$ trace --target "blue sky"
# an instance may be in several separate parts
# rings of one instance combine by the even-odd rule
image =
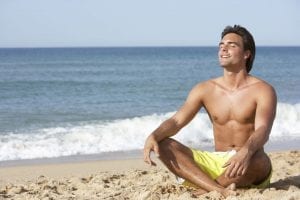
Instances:
[[[268,45],[272,46],[281,45],[295,45],[300,46],[300,0],[256,0],[246,1],[230,0],[226,1],[218,0],[203,1],[199,0],[75,0],[0,0],[0,47],[52,47],[103,46],[213,46],[218,44],[222,30],[227,25],[239,24],[245,26],[253,35],[258,46]]]

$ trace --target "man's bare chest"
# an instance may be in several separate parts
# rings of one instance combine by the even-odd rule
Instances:
[[[243,124],[250,123],[254,123],[255,114],[256,106],[256,102],[254,98],[245,94],[230,94],[224,93],[218,94],[218,93],[214,95],[210,95],[210,98],[203,103],[212,121],[219,124],[224,124],[231,121],[235,121],[238,123]]]

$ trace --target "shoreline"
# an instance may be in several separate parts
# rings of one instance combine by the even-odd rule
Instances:
[[[77,163],[84,162],[105,161],[121,160],[134,159],[138,159],[142,157],[142,150],[133,150],[129,151],[124,151],[108,152],[96,154],[76,155],[65,156],[48,158],[36,158],[30,159],[14,160],[0,161],[0,169],[3,167],[7,167],[26,166],[33,165],[54,164],[60,164]]]
[[[119,160],[136,159],[142,159],[142,155],[143,151],[141,148],[137,150],[123,151],[107,152],[95,154],[77,155],[63,156],[59,157],[41,158],[26,159],[18,160],[12,160],[0,161],[0,169],[3,167],[26,166],[31,165],[55,164],[76,163],[82,162],[105,161]],[[300,138],[296,138],[292,140],[270,141],[265,145],[265,149],[266,153],[292,150],[299,149]],[[213,151],[213,146],[205,146],[201,148],[204,150]]]

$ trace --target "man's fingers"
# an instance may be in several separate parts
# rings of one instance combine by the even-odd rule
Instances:
[[[227,162],[221,167],[225,168],[229,166],[230,164],[229,160],[228,162]]]
[[[230,163],[226,170],[225,175],[226,178],[235,178],[237,176],[239,169],[240,166],[236,163]]]
[[[237,172],[237,175],[240,176],[244,175],[245,169],[246,168],[240,167]]]
[[[152,150],[147,148],[147,149],[144,150],[144,162],[145,162],[150,165],[156,166],[156,163],[152,161],[150,156],[152,151]]]
[[[246,174],[247,168],[244,168],[242,171],[242,175]]]
[[[239,165],[234,165],[234,167],[231,172],[229,176],[231,177],[229,178],[233,178],[236,177],[238,169],[239,169]]]
[[[157,141],[152,137],[148,137],[145,143],[144,150],[144,161],[149,164],[154,166],[157,164],[151,160],[151,152],[154,151],[154,152],[158,158],[159,156],[159,147]]]
[[[158,145],[155,145],[154,147],[154,151],[157,157],[161,156],[159,154],[159,149]]]
[[[225,177],[228,178],[229,178],[233,168],[233,166],[229,163],[225,172]]]
[[[245,175],[248,167],[247,163],[241,158],[235,155],[230,159],[222,166],[223,168],[227,167],[224,175],[225,175],[226,178],[236,178],[237,176],[241,176]]]
[[[151,160],[149,156],[148,156],[144,158],[144,160],[146,163],[151,165]]]
[[[233,167],[230,167],[231,163],[230,160],[228,161],[221,167],[226,168],[227,168],[225,172],[225,177],[228,178],[230,173],[231,173],[231,168]]]
[[[145,148],[144,151],[144,162],[145,162],[151,165],[150,153],[151,153],[150,149],[149,148]]]

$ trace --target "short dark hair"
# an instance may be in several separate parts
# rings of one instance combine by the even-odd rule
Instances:
[[[242,37],[243,42],[244,50],[249,50],[251,53],[250,57],[247,59],[246,64],[246,69],[248,73],[249,73],[252,68],[253,62],[254,62],[256,49],[255,46],[255,42],[252,35],[251,34],[247,29],[239,25],[234,25],[233,27],[231,26],[226,26],[221,35],[222,40],[224,36],[230,33],[234,33],[237,34]]]

